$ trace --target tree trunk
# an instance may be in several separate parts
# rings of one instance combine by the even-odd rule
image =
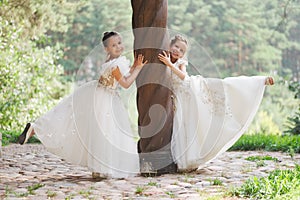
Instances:
[[[170,72],[165,65],[160,62],[156,56],[164,50],[168,50],[169,44],[169,38],[166,30],[167,20],[167,0],[131,0],[132,10],[133,10],[132,25],[134,37],[134,49],[136,54],[142,53],[148,62],[139,75],[136,81],[137,87],[137,100],[139,133],[140,137],[138,144],[138,151],[140,156],[141,172],[155,172],[168,173],[172,172],[174,165],[171,154],[170,145],[172,135],[173,119],[174,112],[173,108],[172,95],[170,80]],[[164,162],[160,162],[162,158]],[[145,161],[147,166],[145,169]]]

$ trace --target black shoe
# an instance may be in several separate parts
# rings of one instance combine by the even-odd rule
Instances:
[[[156,177],[161,175],[157,174],[157,172],[150,172],[146,173],[144,172],[139,174],[144,177]]]
[[[146,170],[143,168],[141,168],[141,176],[148,177],[153,177],[160,176],[166,174],[174,174],[178,172],[178,169],[177,164],[176,164],[173,162],[170,164],[169,165],[157,170],[155,170],[151,168],[149,168]],[[148,165],[148,166],[152,166],[150,161]],[[144,162],[143,165],[148,164]]]
[[[157,175],[159,176],[165,174],[174,174],[178,172],[178,170],[177,163],[176,165],[173,161],[171,164],[165,167],[158,170],[157,171]]]
[[[97,172],[92,172],[92,179],[96,181],[101,181],[108,178],[108,176],[101,174]]]
[[[27,123],[27,124],[21,135],[20,135],[18,139],[18,143],[22,145],[26,143],[30,137],[31,131],[32,133],[33,127],[32,128],[31,123]]]

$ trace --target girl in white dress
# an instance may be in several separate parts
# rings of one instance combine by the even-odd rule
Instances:
[[[164,52],[157,57],[171,70],[173,87],[173,91],[175,96],[175,112],[171,147],[174,161],[177,163],[179,170],[186,171],[197,169],[203,165],[228,149],[236,142],[249,126],[257,111],[263,96],[264,90],[266,84],[272,85],[274,83],[272,77],[256,76],[248,77],[244,76],[236,77],[229,77],[224,79],[206,78],[199,75],[195,76],[189,76],[186,71],[187,61],[183,59],[185,53],[187,49],[187,41],[182,37],[178,35],[171,41],[170,48],[170,52]]]
[[[103,176],[118,178],[125,178],[129,176],[133,176],[139,173],[139,161],[136,145],[133,136],[128,115],[126,110],[117,91],[118,84],[127,89],[133,83],[143,66],[147,63],[142,55],[137,56],[132,67],[129,66],[130,62],[125,56],[121,56],[124,49],[121,37],[117,32],[105,32],[102,41],[105,49],[108,54],[108,59],[102,66],[99,80],[90,81],[79,87],[69,96],[64,99],[55,107],[47,113],[39,118],[33,123],[28,123],[19,138],[19,144],[25,144],[29,138],[35,134],[49,151],[72,163],[88,167],[91,171],[99,173]]]

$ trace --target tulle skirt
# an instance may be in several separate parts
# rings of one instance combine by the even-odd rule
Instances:
[[[33,125],[36,134],[46,148],[51,152],[72,163],[88,167],[91,171],[100,173],[107,176],[115,178],[125,178],[129,176],[133,176],[139,173],[139,160],[137,152],[137,145],[132,132],[127,112],[116,90],[103,87],[98,85],[97,81],[91,81],[76,89],[72,94],[61,101],[58,105],[35,121]]]

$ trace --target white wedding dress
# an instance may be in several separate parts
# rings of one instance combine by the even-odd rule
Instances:
[[[176,97],[175,102],[176,107],[174,120],[172,142],[171,142],[173,158],[178,166],[179,170],[185,170],[194,169],[200,167],[228,149],[236,142],[249,126],[253,119],[257,111],[262,99],[265,87],[265,81],[266,77],[262,76],[256,76],[248,77],[244,76],[236,77],[231,77],[223,79],[207,78],[200,76],[186,76],[184,80],[179,79],[176,75],[172,74],[172,79],[174,92]],[[184,60],[178,60],[175,64],[176,67],[185,62]]]
[[[88,167],[91,171],[100,173],[100,174],[115,178],[124,178],[136,175],[139,171],[139,160],[137,152],[137,145],[132,132],[128,115],[119,95],[118,92],[117,82],[112,75],[112,68],[118,66],[124,76],[129,70],[129,61],[123,55],[102,65],[101,70],[101,81],[96,80],[86,83],[75,90],[72,94],[61,101],[58,105],[35,121],[33,125],[36,134],[45,147],[51,152],[72,163]]]

